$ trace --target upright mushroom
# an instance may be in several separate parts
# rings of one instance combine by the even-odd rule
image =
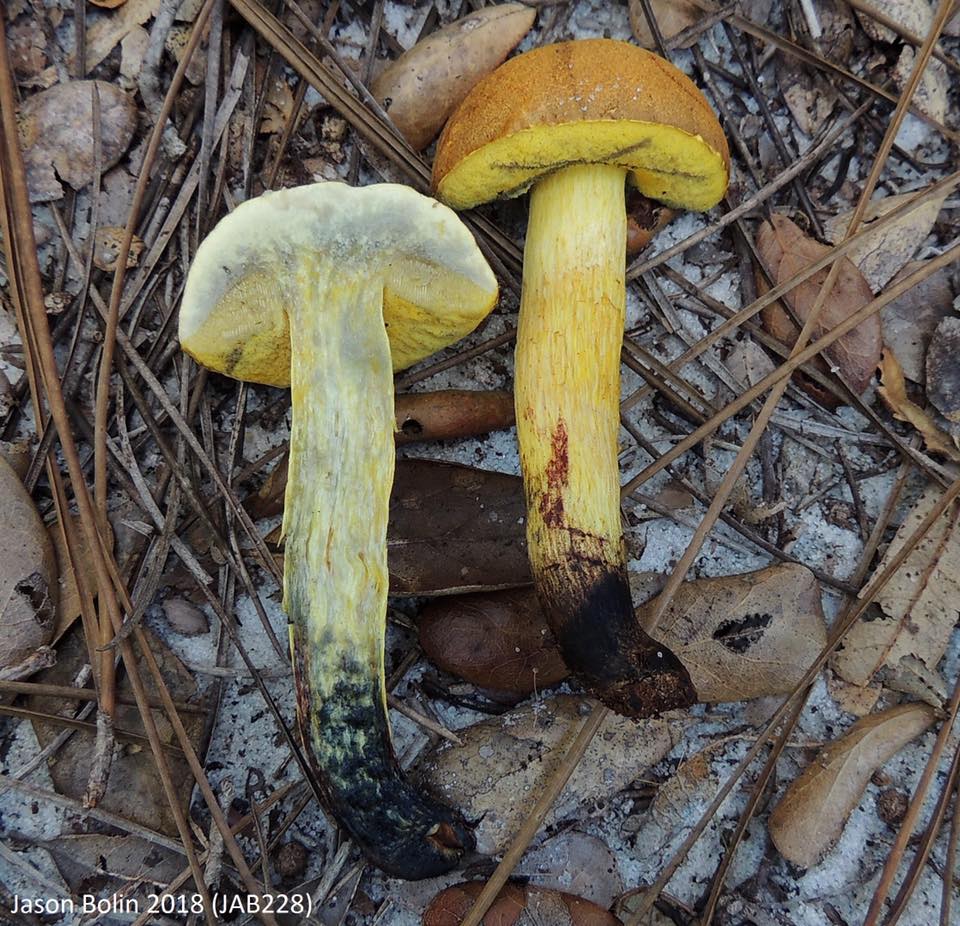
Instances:
[[[387,588],[386,529],[394,463],[393,371],[411,364],[468,334],[496,303],[497,283],[468,230],[448,208],[407,188],[386,184],[355,189],[339,183],[323,183],[267,194],[242,205],[217,225],[197,251],[185,288],[179,328],[182,348],[203,365],[236,378],[292,388],[292,424],[283,529],[286,536],[284,603],[289,619],[300,731],[328,809],[374,864],[395,875],[413,879],[437,875],[454,866],[474,841],[460,814],[418,792],[403,777],[391,746],[384,681],[384,643]]]
[[[457,209],[468,209],[497,197],[515,197],[532,188],[516,354],[515,393],[517,425],[528,510],[527,534],[532,569],[541,601],[568,665],[596,695],[617,711],[638,717],[694,702],[696,693],[680,661],[637,626],[630,598],[620,514],[617,451],[620,352],[625,315],[625,182],[629,180],[643,195],[674,208],[705,210],[718,203],[728,185],[729,155],[721,127],[705,99],[686,76],[658,56],[623,42],[599,39],[549,45],[511,59],[478,84],[451,117],[438,143],[432,179],[438,198]]]

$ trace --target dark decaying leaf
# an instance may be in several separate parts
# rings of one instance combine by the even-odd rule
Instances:
[[[114,812],[167,835],[176,836],[177,830],[153,759],[147,745],[126,744],[115,754],[110,773],[109,786],[98,805],[101,809]],[[82,800],[86,790],[94,751],[94,733],[77,730],[58,752],[48,767],[58,793]],[[147,638],[173,700],[205,705],[212,702],[213,690],[201,702],[196,683],[188,670],[164,643],[147,631]],[[58,665],[39,674],[36,680],[57,685],[70,685],[88,657],[80,626],[76,623],[58,644]],[[189,805],[193,781],[187,762],[175,747],[166,753],[175,789],[182,797],[184,809]],[[181,718],[201,761],[206,747],[206,719],[201,713],[181,713]],[[130,704],[118,704],[115,717],[115,728],[145,736],[137,706]],[[32,696],[27,699],[29,709],[55,715],[65,707],[63,699]],[[35,721],[33,726],[41,746],[45,746],[63,728]],[[166,744],[173,745],[176,741],[172,728],[160,712],[155,712],[160,738]],[[141,658],[140,670],[148,696],[155,700],[159,697]],[[118,683],[118,694],[132,701],[132,692],[126,679]]]
[[[608,911],[584,899],[571,894],[542,888],[529,884],[510,882],[502,888],[481,922],[481,926],[575,926],[620,926],[621,921]],[[432,900],[424,913],[422,926],[460,926],[484,886],[482,881],[460,883],[445,889]]]
[[[626,252],[629,258],[646,248],[659,231],[672,221],[677,214],[676,211],[644,196],[632,187],[628,187],[626,194],[627,228]]]
[[[388,531],[388,561],[391,593],[401,595],[445,594],[512,587],[530,582],[525,533],[525,506],[520,477],[437,461],[398,460],[391,498]]]
[[[818,581],[806,567],[785,563],[742,575],[683,582],[657,628],[656,637],[674,652],[688,670],[701,701],[733,701],[789,692],[827,641]],[[557,683],[567,672],[532,589],[523,589],[445,599],[427,604],[420,618],[420,640],[425,653],[438,666],[479,686],[525,694]],[[656,604],[655,598],[637,610],[639,622]]]
[[[940,321],[931,339],[926,359],[927,398],[950,422],[960,422],[960,318],[952,316]]]
[[[928,728],[935,719],[935,711],[927,704],[907,704],[858,720],[844,737],[825,746],[802,774],[789,787],[770,815],[768,826],[771,837],[779,852],[790,861],[804,868],[817,864],[839,838],[848,816],[857,805],[873,773],[909,742]]]
[[[0,519],[4,527],[0,534],[0,670],[11,668],[27,659],[40,647],[50,643],[53,634],[57,597],[57,574],[54,550],[32,500],[15,472],[5,459],[0,458]]]
[[[484,594],[478,594],[439,599],[428,604],[421,613],[419,623],[420,644],[429,659],[444,670],[486,688],[525,694],[554,685],[566,677],[569,673],[532,589],[524,588]]]
[[[19,125],[31,202],[40,202],[60,199],[64,194],[60,179],[78,191],[91,181],[95,170],[92,91],[96,90],[100,98],[101,150],[102,166],[104,170],[116,163],[130,145],[136,125],[137,110],[132,98],[117,87],[104,81],[70,81],[29,97],[21,107]]]
[[[828,252],[830,248],[815,241],[804,234],[799,227],[784,216],[775,213],[770,220],[763,223],[757,237],[758,250],[776,283],[782,283]],[[879,318],[871,316],[824,351],[827,358],[846,378],[855,392],[862,392],[872,377],[880,357],[882,342]],[[820,314],[811,339],[817,339],[871,301],[874,296],[868,283],[852,262],[840,257],[840,269],[837,278]],[[801,323],[808,318],[829,271],[824,269],[788,292],[784,297]],[[789,345],[794,343],[799,330],[784,310],[775,302],[762,311],[763,324],[774,337]],[[769,288],[758,274],[758,288],[762,292]]]
[[[936,670],[953,634],[960,605],[960,509],[954,504],[935,523],[876,597],[879,612],[854,624],[832,659],[832,667],[845,681],[864,686],[882,669],[898,671],[905,656],[918,660],[930,670]],[[877,568],[877,574],[886,568],[941,497],[940,485],[931,484],[907,515]]]

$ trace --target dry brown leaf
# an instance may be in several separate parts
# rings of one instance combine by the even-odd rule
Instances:
[[[880,383],[877,391],[894,416],[899,420],[907,422],[917,429],[923,438],[927,449],[932,453],[936,453],[956,461],[960,461],[960,453],[948,434],[942,431],[931,416],[908,398],[902,369],[894,353],[890,350],[883,350],[880,364]]]
[[[50,643],[53,633],[56,604],[56,563],[53,549],[33,502],[14,470],[4,459],[0,459],[0,520],[5,528],[0,533],[0,670],[10,669],[32,656],[39,648]]]
[[[775,213],[770,221],[763,223],[757,237],[757,248],[777,284],[784,282],[831,250],[805,235],[796,224],[784,216]],[[826,356],[844,375],[855,392],[861,393],[870,381],[879,360],[882,343],[879,318],[871,316],[824,351]],[[873,299],[873,295],[864,277],[846,257],[841,257],[839,272],[813,333],[813,340],[821,337]],[[784,297],[801,322],[807,319],[829,271],[824,269],[788,292]],[[799,332],[791,319],[776,302],[764,309],[762,314],[763,324],[771,334],[791,346]],[[767,290],[762,280],[758,279],[758,289]]]
[[[522,883],[509,882],[500,891],[481,921],[481,926],[593,926],[621,926],[621,921],[606,910],[589,901],[571,894]],[[483,881],[460,883],[447,888],[434,897],[423,914],[422,926],[460,926],[485,885]]]
[[[815,39],[804,31],[800,38],[802,43],[831,61],[846,67],[854,48],[856,26],[851,7],[843,0],[818,0],[815,7],[821,31],[820,36]]]
[[[193,27],[189,24],[174,24],[170,29],[165,38],[165,47],[179,64],[182,59],[191,38]],[[196,86],[203,82],[206,68],[206,54],[194,54],[188,64],[185,76],[190,83]]]
[[[655,906],[651,907],[639,920],[633,919],[638,911],[646,893],[645,889],[635,889],[628,892],[619,898],[612,911],[624,922],[629,922],[638,926],[677,926],[673,918],[662,912]]]
[[[128,0],[89,0],[96,6],[105,9],[114,9],[124,4]]]
[[[837,97],[836,91],[822,75],[789,58],[780,56],[777,63],[777,79],[784,99],[798,127],[803,134],[811,138],[815,136],[833,110]]]
[[[157,14],[160,6],[160,0],[126,0],[126,2],[114,12],[101,18],[88,26],[86,33],[86,48],[85,61],[88,74],[102,62],[116,46],[134,27],[142,25]],[[68,66],[73,70],[74,60],[72,54],[68,58]]]
[[[869,715],[874,709],[883,691],[883,686],[877,683],[864,686],[854,685],[845,681],[834,673],[830,672],[827,677],[827,685],[828,693],[840,709],[858,718]]]
[[[134,25],[126,35],[120,40],[121,54],[119,69],[121,77],[121,85],[127,90],[131,90],[137,87],[137,81],[143,66],[143,60],[149,44],[149,33],[142,26]]]
[[[827,641],[818,581],[810,571],[801,565],[784,564],[741,575],[684,582],[661,620],[655,636],[676,654],[688,671],[701,701],[737,701],[790,691]],[[532,588],[512,591],[444,599],[425,607],[421,620],[421,643],[427,656],[443,669],[480,686],[526,694],[559,682],[567,674]],[[655,598],[636,610],[639,622],[656,606]]]
[[[948,94],[950,86],[950,77],[945,64],[937,59],[930,59],[912,96],[912,104],[938,122],[943,123],[948,110]],[[916,58],[916,50],[910,45],[903,48],[897,63],[892,72],[893,81],[901,91],[906,87],[912,75]]]
[[[10,441],[0,440],[0,457],[10,465],[19,479],[23,481],[28,471],[33,451],[32,445],[29,439],[22,439],[17,441]]]
[[[911,656],[920,660],[930,669],[936,669],[952,634],[960,606],[960,533],[957,529],[960,506],[955,505],[946,511],[908,557],[877,597],[876,601],[882,612],[870,620],[861,620],[849,632],[833,658],[833,669],[844,679],[858,685],[866,685],[878,670],[885,666],[895,669],[903,657]],[[877,568],[880,573],[903,546],[907,539],[940,498],[943,489],[932,485],[918,501],[905,519]]]
[[[8,52],[10,57],[10,63],[18,79],[27,78],[34,78],[41,73],[47,64],[46,45],[46,36],[41,25],[36,18],[31,17],[17,22],[10,26],[7,31]]]
[[[569,828],[547,839],[539,845],[527,851],[515,870],[515,875],[520,878],[528,878],[540,887],[576,895],[608,910],[624,889],[624,882],[620,875],[617,857],[605,843],[595,836]]]
[[[92,180],[94,169],[94,141],[92,131],[92,92],[95,87],[100,96],[102,166],[104,170],[116,163],[128,148],[136,128],[137,110],[132,98],[117,87],[104,81],[71,81],[33,95],[24,102],[19,112],[19,126],[31,202],[41,202],[59,199],[65,194],[59,180],[67,182],[75,190],[80,190]]]
[[[582,898],[566,893],[517,882],[508,882],[500,891],[481,921],[481,926],[582,926],[620,926],[621,921],[606,910]],[[445,889],[431,901],[423,915],[423,926],[460,926],[484,886],[483,881],[460,883]]]
[[[872,774],[908,743],[927,729],[935,720],[935,712],[926,704],[907,704],[858,720],[845,736],[823,748],[808,768],[790,786],[770,815],[768,826],[771,837],[780,854],[793,863],[806,868],[817,864],[840,837],[846,819],[859,802]]]
[[[689,0],[651,0],[651,7],[663,38],[668,40],[701,19],[704,14],[700,7]],[[655,50],[657,46],[655,39],[650,29],[640,0],[628,0],[628,14],[632,32],[638,43],[645,48]],[[677,47],[687,47],[693,40]]]
[[[926,359],[926,372],[927,398],[936,409],[950,421],[954,423],[960,422],[960,318],[953,316],[942,319],[932,336]]]
[[[931,231],[946,197],[945,193],[867,235],[848,252],[849,258],[859,269],[875,293],[883,288],[914,255]],[[916,193],[905,193],[872,201],[868,207],[862,228],[868,228],[871,222],[900,206]],[[833,217],[824,223],[824,234],[831,243],[839,243],[846,233],[853,212],[849,211]]]
[[[141,903],[140,909],[146,909],[149,902],[148,893],[156,890],[155,885],[173,880],[182,868],[182,857],[173,852],[154,843],[133,835],[107,835],[98,833],[68,834],[38,844],[51,853],[58,871],[75,895],[105,896],[105,891],[123,891],[122,897]],[[139,890],[133,883],[140,881]]]
[[[294,97],[289,85],[282,75],[276,74],[271,81],[264,100],[263,115],[259,130],[261,134],[274,134],[282,132],[291,116],[294,102]]]
[[[926,36],[933,22],[933,10],[927,0],[868,0],[867,5],[917,35]],[[857,10],[855,14],[865,32],[874,40],[889,43],[901,41],[900,37],[892,30],[882,25],[867,14]]]
[[[93,260],[95,267],[108,272],[112,272],[116,269],[118,257],[125,229],[117,226],[101,226],[96,230]],[[144,241],[134,234],[128,253],[126,263],[127,269],[136,266],[144,247]]]
[[[439,795],[462,810],[467,818],[477,820],[477,850],[485,855],[503,851],[523,821],[548,780],[554,775],[590,709],[590,702],[574,696],[560,696],[550,700],[526,704],[505,715],[479,723],[457,733],[464,745],[441,744],[422,764],[425,782]],[[667,720],[632,720],[610,712],[546,818],[546,826],[575,815],[584,804],[616,793],[671,750],[678,732]]]
[[[728,701],[743,700],[791,691],[827,641],[818,581],[804,565],[784,563],[746,574],[684,582],[661,618],[656,634],[677,656],[689,672],[700,701]],[[656,608],[657,598],[637,610],[642,624],[644,614]]]
[[[881,309],[881,317],[884,345],[894,352],[906,378],[922,385],[926,383],[925,360],[928,346],[934,331],[940,320],[951,314],[954,295],[950,280],[950,268],[943,268],[910,289]],[[894,284],[924,267],[924,261],[910,261],[891,279]]]
[[[418,43],[385,68],[371,86],[372,93],[387,111],[391,119],[413,148],[421,151],[434,139],[452,112],[480,80],[498,66],[529,30],[536,16],[536,10],[520,3],[506,3],[482,8],[438,30]]]

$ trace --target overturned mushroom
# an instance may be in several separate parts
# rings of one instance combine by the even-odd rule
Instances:
[[[622,42],[599,39],[549,45],[511,59],[477,85],[454,114],[439,141],[432,179],[439,198],[458,210],[532,190],[525,250],[515,381],[516,416],[528,511],[528,544],[538,593],[568,665],[599,698],[619,712],[641,717],[694,702],[696,695],[686,671],[670,651],[646,635],[635,620],[627,580],[620,514],[617,451],[620,352],[625,316],[625,183],[628,179],[643,195],[673,208],[706,210],[718,202],[727,187],[729,159],[724,133],[705,99],[686,76],[658,56]]]
[[[355,189],[339,183],[323,183],[267,194],[242,205],[220,223],[199,247],[186,284],[180,318],[180,344],[200,363],[238,379],[292,388],[292,426],[284,518],[285,543],[284,606],[289,616],[300,731],[329,811],[376,865],[399,877],[424,878],[452,868],[473,841],[460,814],[420,793],[404,780],[392,748],[385,698],[384,644],[387,586],[386,529],[394,460],[393,370],[410,365],[469,333],[494,306],[497,284],[469,232],[448,208],[407,188],[386,184]]]

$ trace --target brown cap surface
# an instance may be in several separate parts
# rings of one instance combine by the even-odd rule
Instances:
[[[664,59],[636,46],[610,39],[589,39],[544,46],[508,60],[473,89],[449,121],[439,141],[433,171],[433,184],[441,199],[456,208],[466,208],[494,198],[520,195],[541,176],[572,163],[614,163],[634,172],[633,180],[644,195],[682,208],[709,209],[724,194],[729,170],[729,152],[723,132],[707,101],[690,79]]]

